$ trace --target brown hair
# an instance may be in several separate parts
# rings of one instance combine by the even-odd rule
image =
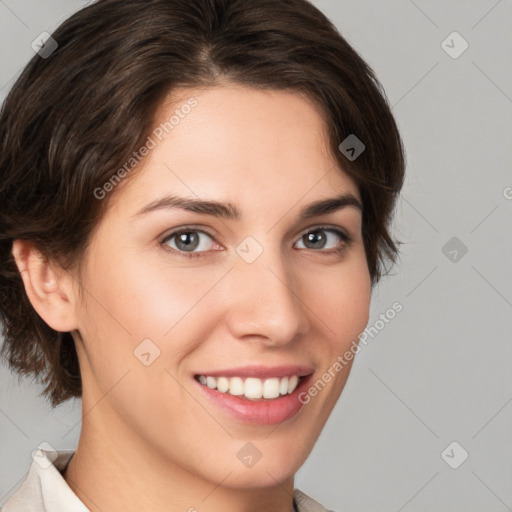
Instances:
[[[320,11],[305,0],[100,0],[71,16],[51,35],[59,46],[49,55],[33,57],[5,99],[0,116],[0,316],[4,329],[4,342],[0,353],[11,369],[22,375],[34,375],[46,385],[43,393],[54,406],[69,398],[81,396],[82,384],[72,333],[54,331],[40,318],[29,301],[11,252],[13,239],[31,240],[47,258],[58,262],[64,269],[78,264],[109,201],[99,201],[92,192],[105,184],[147,137],[156,110],[164,97],[178,87],[210,86],[223,79],[261,89],[296,91],[306,95],[320,107],[325,119],[330,148],[338,161],[358,185],[363,203],[363,236],[372,285],[379,281],[386,259],[394,263],[399,250],[388,232],[397,196],[404,180],[405,156],[400,136],[382,87],[369,67]],[[367,147],[354,161],[338,151],[338,145],[352,133]]]

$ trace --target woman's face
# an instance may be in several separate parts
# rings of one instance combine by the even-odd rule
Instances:
[[[104,435],[110,447],[128,457],[140,449],[152,464],[171,465],[226,487],[268,487],[293,476],[309,454],[343,388],[350,369],[350,361],[340,370],[335,364],[364,329],[368,320],[371,286],[362,237],[362,213],[355,203],[361,199],[355,183],[341,170],[327,148],[322,119],[310,102],[297,94],[256,90],[241,86],[230,85],[203,90],[183,89],[159,108],[144,165],[111,191],[113,198],[93,237],[84,261],[84,300],[77,310],[80,337],[76,337],[83,382],[84,429]],[[309,208],[311,204],[340,197],[353,197],[336,208]],[[177,196],[189,202],[216,202],[226,206],[178,206]],[[316,393],[307,392],[320,379]],[[288,394],[299,376],[298,388]],[[177,109],[176,117],[162,129]],[[321,376],[330,370],[330,379]]]

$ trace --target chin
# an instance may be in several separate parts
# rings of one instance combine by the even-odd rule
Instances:
[[[245,469],[240,469],[230,475],[223,484],[224,487],[233,489],[246,490],[262,489],[276,486],[293,477],[298,469],[298,467],[291,467],[288,463],[286,466],[281,464],[277,464],[270,467],[262,467],[258,469],[257,465],[251,468]]]

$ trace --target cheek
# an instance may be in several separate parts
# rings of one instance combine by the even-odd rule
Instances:
[[[316,340],[315,349],[319,364],[316,377],[307,391],[307,398],[314,409],[317,422],[312,427],[315,433],[312,437],[318,436],[342,392],[354,362],[354,356],[359,336],[368,324],[371,295],[371,281],[365,259],[356,258],[348,265],[339,267],[339,271],[324,275],[321,280],[316,280],[316,286],[311,288],[310,303],[315,305],[313,310],[317,317],[316,324],[323,334],[320,340]]]
[[[146,261],[141,255],[126,256],[116,260],[110,259],[97,259],[88,279],[87,307],[81,322],[91,343],[108,339],[108,344],[97,348],[105,355],[115,356],[117,361],[124,365],[134,357],[133,350],[145,339],[151,339],[166,360],[176,362],[194,348],[194,344],[207,337],[215,321],[213,308],[205,312],[204,303],[209,293],[227,271],[222,265],[186,269],[184,263],[174,262],[166,263]]]
[[[344,267],[340,266],[339,272],[327,274],[320,281],[316,281],[315,291],[310,293],[312,298],[307,300],[312,304],[316,304],[314,310],[322,321],[325,327],[325,337],[329,340],[330,348],[338,353],[345,350],[358,336],[365,328],[368,323],[371,297],[371,281],[365,261],[359,260],[352,265]]]

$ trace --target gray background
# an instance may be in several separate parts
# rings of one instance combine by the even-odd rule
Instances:
[[[512,175],[511,171],[512,115],[512,1],[372,0],[315,0],[315,4],[333,20],[341,32],[374,69],[385,88],[404,139],[408,157],[408,173],[403,195],[398,205],[395,233],[404,243],[400,262],[374,293],[370,326],[398,300],[404,309],[377,334],[358,355],[349,381],[310,458],[297,475],[296,485],[328,507],[340,511],[512,511],[512,401],[511,368],[512,272],[510,262],[512,242]],[[30,452],[44,440],[59,449],[75,449],[80,429],[80,401],[70,401],[53,411],[38,395],[41,388],[11,376],[5,368],[0,368],[0,505],[19,484],[30,466]],[[43,31],[49,32],[85,2],[66,0],[0,0],[0,102],[32,53],[30,42]],[[443,41],[456,30],[470,45],[457,59],[445,52],[446,43],[454,53],[463,47],[458,39]],[[458,443],[447,459],[455,466],[465,449],[470,457],[455,470],[440,455],[453,440]],[[452,237],[458,238],[443,250]]]

